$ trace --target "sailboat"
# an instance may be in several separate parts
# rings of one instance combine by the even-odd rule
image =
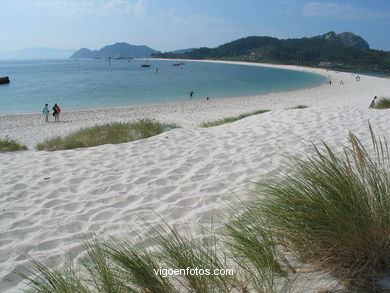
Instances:
[[[150,63],[149,65],[148,63],[148,59],[146,56],[146,63],[142,64],[141,67],[151,67]]]

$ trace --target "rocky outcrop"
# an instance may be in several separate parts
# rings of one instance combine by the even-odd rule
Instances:
[[[359,49],[368,49],[370,48],[368,43],[361,37],[350,32],[345,32],[337,34],[335,32],[331,31],[321,36],[314,37],[317,38],[321,38],[332,41],[338,41],[349,47]]]

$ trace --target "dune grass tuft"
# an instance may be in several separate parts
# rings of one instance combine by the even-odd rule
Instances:
[[[335,153],[329,146],[324,143],[323,148],[314,147],[316,155],[306,159],[300,159],[296,158],[291,161],[288,168],[280,178],[259,182],[257,186],[262,198],[257,200],[258,207],[257,212],[263,216],[273,231],[275,237],[287,242],[305,260],[315,262],[321,260],[321,264],[344,279],[366,281],[376,274],[390,270],[390,193],[389,150],[385,141],[376,138],[370,126],[373,149],[369,153],[356,136],[351,133],[349,135],[350,146],[345,148],[342,154]]]
[[[231,258],[236,262],[239,268],[240,277],[248,287],[254,288],[258,292],[286,292],[283,287],[288,288],[289,282],[288,273],[293,271],[291,266],[283,254],[281,243],[277,237],[275,237],[271,228],[267,226],[266,221],[258,211],[257,202],[243,202],[238,208],[231,210],[228,214],[229,219],[226,223],[223,229],[223,233],[225,236],[225,244],[231,254]]]
[[[131,123],[114,123],[106,124],[80,130],[65,137],[57,137],[46,141],[37,145],[37,150],[46,150],[50,151],[90,147],[106,144],[118,144],[147,138],[161,133],[168,129],[176,128],[178,126],[172,125],[166,125],[156,122],[151,119],[147,118]]]
[[[310,107],[306,105],[299,105],[289,108],[287,108],[287,110],[292,109],[304,109]]]
[[[249,116],[256,115],[268,112],[271,110],[260,110],[258,111],[251,112],[249,113],[245,113],[238,116],[225,118],[215,121],[202,123],[200,126],[205,128],[210,127],[212,127],[228,123],[234,122],[241,119],[245,118]]]
[[[0,153],[3,152],[10,152],[23,150],[27,150],[27,147],[24,145],[19,144],[19,143],[14,140],[10,139],[7,137],[5,138],[0,140]]]
[[[221,270],[229,267],[224,260],[223,251],[219,249],[216,235],[212,234],[206,236],[198,237],[193,236],[187,237],[180,233],[170,228],[168,233],[158,233],[157,241],[160,248],[160,256],[166,267],[170,268],[193,269],[199,269],[199,273],[195,274],[191,272],[187,272],[175,278],[177,282],[183,285],[189,292],[206,293],[226,293],[231,292],[232,288],[236,283],[233,275],[228,276],[220,275],[213,275],[213,269]],[[208,274],[206,270],[210,270]]]
[[[105,248],[106,242],[102,239],[93,239],[95,240],[86,241],[85,246],[87,254],[85,258],[81,261],[82,266],[84,279],[83,282],[89,287],[91,292],[103,292],[118,293],[133,292],[125,287],[126,286],[122,280],[122,275],[117,270],[113,262],[109,257],[109,254]]]
[[[33,266],[32,270],[26,268],[16,273],[24,278],[29,287],[29,289],[25,292],[34,293],[87,293],[91,292],[83,283],[82,277],[79,271],[74,266],[73,261],[61,266],[58,263],[51,259],[47,259],[46,261],[41,261],[31,258],[30,261]]]
[[[386,109],[390,108],[390,98],[386,98],[384,97],[377,100],[379,101],[376,102],[374,107],[372,108],[379,109]]]
[[[143,244],[136,245],[131,241],[121,242],[115,241],[104,246],[108,256],[112,259],[116,266],[116,272],[122,276],[121,278],[126,287],[136,292],[165,293],[179,293],[169,278],[156,273],[160,266],[160,260],[157,256],[156,252],[149,249]]]

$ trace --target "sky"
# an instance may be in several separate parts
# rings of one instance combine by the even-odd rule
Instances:
[[[125,42],[135,45],[145,45],[160,51],[166,51],[196,47],[214,47],[247,36],[270,36],[280,38],[293,38],[310,37],[332,31],[337,33],[349,31],[361,36],[370,44],[371,48],[390,51],[390,0],[331,0],[327,1],[313,0],[145,0],[0,0],[0,23],[2,39],[0,43],[0,51],[8,51],[36,47],[45,47],[76,50],[80,48],[99,49],[104,46],[118,42]]]

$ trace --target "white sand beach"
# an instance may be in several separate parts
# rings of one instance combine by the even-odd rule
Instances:
[[[14,153],[0,153],[0,292],[16,292],[23,286],[22,280],[11,271],[29,263],[24,256],[29,255],[37,258],[49,256],[62,256],[69,250],[75,258],[81,254],[82,240],[94,234],[123,238],[135,231],[144,232],[148,224],[161,224],[161,217],[172,225],[208,223],[216,211],[234,203],[238,198],[248,198],[251,183],[268,175],[275,175],[283,164],[283,158],[287,155],[305,155],[311,150],[310,144],[325,141],[332,146],[340,146],[347,143],[347,131],[352,131],[366,144],[370,144],[369,121],[372,125],[377,135],[390,137],[390,110],[367,109],[373,97],[390,96],[390,79],[361,75],[360,81],[356,81],[354,74],[293,66],[261,65],[311,72],[330,76],[331,84],[324,84],[318,87],[289,92],[273,93],[257,96],[191,101],[184,103],[136,106],[67,112],[64,104],[60,123],[45,123],[42,113],[0,116],[0,138],[9,137],[27,145],[31,150]],[[131,121],[144,117],[150,117],[162,122],[175,123],[181,127],[148,139],[117,145],[105,145],[97,147],[63,151],[50,152],[33,150],[36,144],[48,138],[67,134],[78,129],[102,123],[118,121]],[[200,123],[254,111],[262,109],[271,109],[268,113],[248,117],[233,123],[210,128],[199,128]],[[309,281],[302,292],[316,292]],[[286,109],[300,104],[307,105],[307,109]],[[331,281],[326,286],[334,286]]]

